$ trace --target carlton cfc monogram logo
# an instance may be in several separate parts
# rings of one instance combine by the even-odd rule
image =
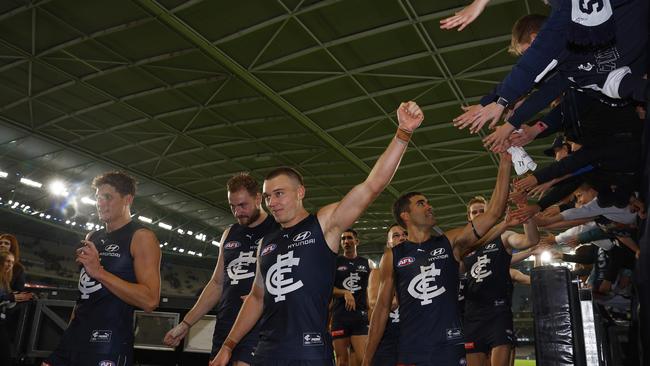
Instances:
[[[421,300],[421,305],[432,304],[432,299],[440,295],[446,291],[444,286],[439,288],[437,285],[432,285],[431,282],[435,282],[435,277],[441,274],[440,269],[435,269],[435,261],[428,266],[421,266],[421,273],[413,278],[410,282],[408,288],[409,294],[414,298]]]
[[[492,261],[486,256],[488,255],[478,256],[476,263],[472,267],[470,271],[472,277],[476,279],[476,282],[482,282],[484,278],[489,276],[493,273],[490,271],[486,271],[485,267]]]
[[[391,323],[399,323],[399,308],[398,308],[388,314],[391,321]]]
[[[246,271],[250,264],[254,264],[256,261],[253,250],[248,252],[240,252],[239,257],[235,259],[228,264],[227,271],[228,275],[231,280],[231,284],[238,284],[239,281],[253,277],[255,275],[254,271]]]
[[[361,280],[358,273],[350,273],[350,276],[346,278],[343,282],[343,287],[349,291],[353,293],[361,289],[360,285],[357,282]]]
[[[302,281],[294,282],[294,278],[284,278],[284,274],[291,274],[293,266],[297,266],[300,262],[300,258],[293,258],[293,251],[290,251],[286,254],[277,256],[277,261],[269,269],[265,280],[266,287],[270,294],[275,295],[274,302],[285,301],[285,295],[297,290],[303,286]]]
[[[85,268],[82,268],[80,274],[78,286],[79,291],[82,292],[81,299],[88,299],[92,293],[96,292],[102,288],[102,284],[97,282],[89,276],[86,272]]]

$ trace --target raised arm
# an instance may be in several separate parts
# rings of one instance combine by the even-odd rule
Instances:
[[[484,213],[473,220],[462,228],[450,230],[446,234],[452,244],[457,259],[459,259],[466,253],[470,252],[480,238],[488,232],[488,231],[504,213],[508,196],[509,179],[512,162],[509,154],[501,154],[500,161],[496,183],[493,193]]]
[[[260,262],[258,259],[255,279],[251,291],[244,301],[235,322],[221,348],[215,358],[210,362],[209,366],[227,366],[232,355],[232,351],[241,340],[255,325],[263,313],[264,281],[260,268]],[[258,248],[258,257],[261,245]]]
[[[539,247],[537,246],[533,247],[532,247],[525,250],[519,251],[516,253],[512,254],[511,259],[511,265],[517,264],[518,263],[528,258],[532,255],[537,255],[536,249]]]
[[[355,187],[340,201],[321,208],[318,212],[318,218],[323,230],[327,242],[334,253],[338,252],[341,233],[352,225],[387,186],[395,173],[408,144],[411,135],[424,119],[423,113],[415,102],[401,103],[397,111],[397,115],[399,123],[399,127],[395,136],[391,141],[387,148],[377,161],[365,181]]]
[[[531,219],[524,223],[524,234],[520,234],[512,231],[507,231],[502,234],[502,240],[504,244],[508,247],[512,249],[522,250],[527,249],[534,246],[538,244],[540,239],[539,231],[535,222]]]
[[[109,291],[125,302],[150,313],[158,306],[160,297],[160,269],[161,253],[158,240],[153,232],[147,229],[139,229],[134,233],[131,244],[131,252],[136,279],[135,283],[126,281],[104,269],[99,260],[99,254],[93,242],[84,239],[85,247],[78,249],[77,262],[83,265],[88,275],[98,281]]]
[[[391,308],[392,301],[395,288],[393,272],[393,258],[392,249],[386,247],[380,263],[379,273],[380,281],[377,299],[375,305],[371,318],[364,359],[361,366],[367,366],[371,365],[374,354],[384,333],[386,324]]]
[[[474,0],[472,3],[461,10],[457,12],[452,16],[444,19],[440,21],[440,28],[449,30],[458,27],[458,31],[461,31],[470,24],[482,13],[489,1],[490,0]]]
[[[504,220],[499,223],[495,225],[484,235],[476,242],[473,244],[471,249],[479,247],[494,240],[501,235],[507,230],[508,226],[506,220]]]
[[[223,243],[224,244],[230,229],[229,227],[223,234],[220,241],[222,244],[219,249],[219,253],[216,266],[210,279],[204,288],[197,301],[181,322],[167,333],[164,338],[164,344],[175,347],[179,345],[181,340],[186,336],[191,326],[195,324],[198,320],[210,311],[220,300],[222,294],[224,275]]]
[[[529,275],[526,275],[520,271],[516,269],[512,268],[509,269],[512,281],[520,284],[529,285],[531,284],[531,279]]]

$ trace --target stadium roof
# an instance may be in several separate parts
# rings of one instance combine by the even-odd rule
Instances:
[[[463,32],[440,30],[438,22],[466,5],[465,1],[449,0],[277,0],[238,1],[120,0],[55,0],[27,1],[8,0],[0,2],[0,170],[13,174],[1,183],[5,193],[15,188],[14,172],[37,181],[56,177],[91,195],[88,185],[94,175],[108,169],[123,169],[134,174],[142,184],[134,211],[154,220],[217,237],[233,219],[226,201],[225,181],[235,172],[249,171],[260,180],[273,166],[293,165],[305,176],[307,188],[306,206],[311,210],[339,199],[354,185],[362,181],[395,132],[395,109],[401,101],[416,100],[425,111],[425,122],[417,132],[392,183],[355,226],[367,246],[361,251],[379,253],[385,239],[385,229],[392,221],[389,206],[399,193],[417,189],[428,196],[443,229],[465,223],[465,204],[473,195],[490,195],[495,179],[497,158],[483,148],[480,136],[455,129],[449,121],[460,113],[460,105],[473,104],[507,74],[516,59],[506,52],[513,22],[524,14],[549,12],[541,1],[493,0],[483,14]],[[47,195],[35,192],[28,198],[34,207],[48,205]],[[542,162],[546,141],[527,148],[533,157]]]

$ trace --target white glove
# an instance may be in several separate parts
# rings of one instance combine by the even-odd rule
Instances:
[[[525,173],[530,170],[533,171],[536,169],[537,165],[533,160],[526,152],[522,147],[511,146],[506,151],[511,154],[513,165],[518,176]]]

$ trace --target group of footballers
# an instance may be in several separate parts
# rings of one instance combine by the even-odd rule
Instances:
[[[489,356],[493,365],[508,365],[514,343],[510,305],[512,286],[510,270],[513,249],[524,251],[538,243],[537,228],[530,222],[524,223],[524,235],[508,230],[521,223],[504,216],[508,200],[511,157],[501,154],[496,185],[490,201],[473,199],[468,206],[468,225],[443,232],[438,228],[432,207],[422,193],[410,192],[399,197],[391,208],[397,223],[388,230],[387,246],[379,266],[357,254],[358,234],[350,228],[391,180],[414,132],[425,117],[416,102],[406,102],[397,108],[398,130],[364,182],[351,189],[340,201],[325,206],[310,214],[302,204],[307,192],[301,174],[289,167],[277,168],[266,175],[262,187],[247,173],[236,174],[227,183],[228,203],[237,222],[223,232],[215,271],[193,307],[163,339],[166,344],[176,347],[200,318],[215,307],[217,316],[210,365],[342,365],[354,364],[371,365],[483,365]],[[131,220],[130,209],[135,193],[135,180],[122,172],[111,172],[95,178],[98,215],[106,224],[106,228],[89,234],[77,251],[77,261],[81,266],[79,288],[81,293],[70,324],[58,349],[42,365],[132,365],[132,313],[135,307],[150,311],[157,307],[160,290],[160,250],[155,234]],[[462,273],[467,273],[460,293]]]
[[[228,181],[228,202],[237,222],[223,233],[215,271],[192,309],[163,337],[166,344],[176,347],[202,316],[216,306],[217,315],[210,365],[322,366],[357,364],[366,365],[508,365],[513,362],[514,335],[511,307],[512,281],[529,282],[528,277],[510,269],[511,264],[530,255],[540,238],[532,216],[541,209],[518,201],[516,214],[506,215],[512,159],[505,151],[507,147],[519,147],[551,131],[560,131],[583,144],[582,149],[513,185],[526,194],[537,186],[549,188],[574,175],[595,185],[601,207],[625,207],[639,187],[640,133],[633,102],[648,103],[650,87],[641,70],[647,42],[647,1],[591,1],[550,1],[550,17],[527,15],[513,26],[511,52],[522,56],[510,74],[478,105],[465,107],[465,113],[453,120],[456,126],[476,133],[488,122],[495,130],[484,140],[485,146],[500,154],[497,180],[489,202],[478,198],[468,202],[468,224],[442,232],[425,195],[411,191],[397,198],[391,209],[396,223],[388,231],[387,245],[377,269],[372,261],[357,255],[358,235],[351,227],[392,180],[413,133],[425,118],[416,102],[402,103],[397,109],[399,127],[366,179],[337,201],[310,214],[302,204],[308,192],[298,171],[285,167],[268,172],[261,187],[249,174],[238,174]],[[69,326],[58,349],[42,365],[130,365],[133,361],[132,313],[135,307],[150,311],[158,306],[160,291],[160,248],[153,232],[131,221],[130,208],[135,195],[135,180],[124,173],[112,172],[95,178],[98,215],[107,228],[89,234],[77,251],[77,261],[82,266],[79,283],[80,296]],[[475,0],[469,7],[442,22],[442,28],[466,27],[482,12],[489,0]],[[554,100],[553,111],[532,126],[523,123]],[[523,224],[523,235],[510,230]],[[534,84],[541,89],[526,98]],[[496,127],[503,116],[508,122]]]

